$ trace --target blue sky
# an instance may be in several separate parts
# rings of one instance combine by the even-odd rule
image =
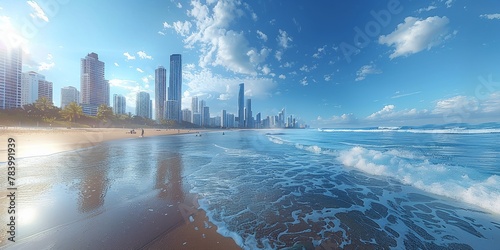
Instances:
[[[147,91],[154,97],[154,71],[160,64],[168,68],[170,54],[181,53],[183,57],[183,108],[189,108],[192,95],[205,100],[213,116],[223,109],[236,114],[238,83],[245,82],[246,98],[252,98],[253,114],[260,112],[264,115],[276,115],[283,107],[302,122],[319,127],[391,126],[459,122],[479,123],[500,120],[500,3],[496,1],[437,0],[433,1],[402,0],[366,1],[228,1],[202,0],[184,1],[84,1],[70,0],[16,1],[0,0],[0,28],[3,38],[13,45],[22,44],[24,53],[23,71],[33,70],[45,75],[46,79],[54,83],[54,103],[60,105],[60,88],[66,86],[80,87],[80,59],[92,52],[98,53],[100,60],[106,63],[106,77],[111,83],[110,93],[126,95],[130,112],[134,110],[136,92]]]

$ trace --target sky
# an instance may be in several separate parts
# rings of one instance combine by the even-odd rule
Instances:
[[[43,0],[21,1],[0,0],[0,38],[12,46],[23,46],[23,71],[36,71],[54,83],[54,104],[60,106],[60,88],[71,85],[80,90],[80,59],[94,51],[105,64],[105,78],[110,81],[111,104],[113,94],[121,94],[127,97],[127,111],[135,112],[135,93],[145,90],[154,99],[154,70],[161,65],[169,71],[169,55],[181,53],[183,57],[183,95],[182,108],[190,108],[193,95],[206,102],[212,116],[220,115],[222,109],[237,114],[238,83],[245,83],[245,98],[252,98],[252,114],[275,115],[283,108],[301,122],[314,127],[356,127],[418,125],[431,124],[500,122],[500,2],[488,0],[416,0],[346,1],[316,0],[275,1],[267,0],[245,1],[231,0],[151,1]]]

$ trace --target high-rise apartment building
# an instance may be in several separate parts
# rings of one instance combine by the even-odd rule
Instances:
[[[167,113],[167,119],[176,121],[180,123],[182,115],[181,111],[182,95],[182,59],[180,54],[174,54],[170,56],[170,74],[168,92],[168,97],[166,115]]]
[[[191,110],[187,109],[183,109],[182,112],[182,121],[190,122],[191,124],[192,120],[192,117]]]
[[[200,126],[205,126],[204,113],[204,108],[206,104],[204,100],[200,100],[199,102],[199,106],[198,107],[201,119],[201,123]]]
[[[139,92],[138,94],[137,92],[136,103],[136,115],[139,116],[146,118],[150,118],[150,104],[151,102],[149,93],[145,92]]]
[[[126,114],[126,99],[123,95],[115,94],[113,96],[113,113],[116,115]]]
[[[17,108],[21,106],[21,90],[22,56],[22,51],[20,47],[14,48],[9,47],[6,41],[0,41],[0,109],[6,109]]]
[[[240,83],[242,84],[239,84],[239,88],[238,103],[238,121],[239,125],[237,125],[241,128],[245,126],[244,117],[244,83]]]
[[[155,71],[155,119],[157,122],[161,122],[161,120],[165,119],[165,112],[166,90],[167,87],[166,82],[166,70],[163,66],[159,66]]]
[[[228,127],[227,124],[227,115],[226,110],[222,110],[221,113],[221,126],[222,128],[226,128]]]
[[[29,104],[35,103],[36,101],[39,97],[39,81],[45,81],[45,76],[37,73],[33,71],[28,71],[30,72],[23,72],[21,78],[21,105],[23,106]]]
[[[92,110],[102,104],[109,105],[109,82],[105,78],[105,65],[103,61],[99,61],[97,53],[89,53],[86,57],[81,59],[81,73],[80,77],[81,87],[80,89],[81,93],[81,104],[89,107],[88,110]],[[95,114],[87,114],[90,115],[97,115]]]
[[[38,87],[38,99],[45,97],[49,103],[53,103],[53,83],[48,81],[43,80],[39,80]]]
[[[65,87],[61,88],[61,109],[63,109],[69,104],[72,102],[79,104],[80,97],[79,96],[79,92],[76,88],[72,86],[67,86],[69,87]]]
[[[246,103],[245,116],[245,127],[249,128],[253,128],[253,119],[251,105],[251,99],[247,99]]]
[[[208,106],[204,106],[203,109],[202,118],[203,122],[202,120],[202,126],[207,127],[211,126],[210,125],[210,113],[209,108]]]

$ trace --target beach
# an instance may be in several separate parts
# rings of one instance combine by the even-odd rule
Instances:
[[[204,211],[198,207],[196,195],[187,193],[182,186],[181,166],[177,157],[160,160],[157,165],[159,173],[154,178],[140,177],[153,182],[151,190],[132,191],[129,193],[119,192],[121,196],[112,202],[106,202],[111,195],[109,189],[115,188],[108,183],[117,183],[110,177],[103,177],[100,167],[106,160],[100,156],[100,145],[109,142],[128,142],[134,145],[134,140],[141,142],[153,137],[169,138],[178,135],[200,132],[194,130],[160,129],[144,129],[144,137],[141,137],[141,129],[136,129],[136,134],[130,134],[130,129],[106,128],[72,128],[9,128],[0,130],[0,138],[4,143],[0,143],[0,162],[7,162],[7,140],[12,137],[15,141],[16,155],[18,159],[16,173],[17,225],[15,242],[8,241],[9,235],[3,226],[1,232],[0,247],[9,249],[42,248],[77,249],[241,249],[232,239],[218,234],[216,226],[210,223]],[[8,207],[7,186],[2,184],[0,200],[2,207]],[[82,159],[80,150],[95,150],[88,154],[96,159]],[[70,195],[59,195],[61,189],[75,191]],[[64,154],[60,163],[55,164],[51,159]],[[5,212],[1,224],[9,223]],[[0,172],[3,179],[7,174],[3,166]],[[80,167],[73,165],[74,161],[81,163]],[[87,166],[95,163],[95,168]]]

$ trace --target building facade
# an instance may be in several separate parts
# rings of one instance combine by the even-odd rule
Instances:
[[[246,101],[245,118],[245,127],[248,128],[253,128],[253,118],[251,104],[251,99],[247,99]]]
[[[166,82],[166,70],[163,66],[159,66],[155,71],[155,119],[158,123],[162,121],[161,120],[165,119],[165,112],[166,90],[167,87]]]
[[[149,93],[145,92],[138,92],[136,98],[136,115],[145,118],[150,118],[150,106],[151,100],[150,102],[150,97]]]
[[[6,109],[17,108],[21,107],[21,86],[22,64],[22,52],[21,48],[11,48],[7,45],[7,41],[0,41],[0,109]]]
[[[38,85],[38,99],[45,97],[49,103],[53,103],[53,83],[48,81],[43,80],[39,80]]]
[[[36,101],[39,97],[39,81],[45,81],[45,76],[44,76],[33,71],[28,71],[30,72],[23,72],[21,78],[21,105],[23,106],[29,104],[35,103]]]
[[[115,94],[113,96],[113,112],[115,115],[119,115],[126,114],[126,99],[123,95]]]
[[[109,106],[109,82],[105,78],[105,65],[103,61],[99,61],[97,53],[89,53],[86,57],[81,59],[80,79],[81,85],[80,91],[81,99],[81,103],[90,106],[98,106],[102,104],[105,104]]]
[[[243,127],[245,126],[244,119],[244,83],[240,83],[242,84],[239,84],[239,88],[238,103],[238,126],[242,128]]]
[[[80,97],[79,96],[79,92],[75,87],[69,86],[67,87],[65,87],[61,88],[61,109],[63,109],[69,104],[72,102],[79,104]]]
[[[181,111],[182,95],[182,58],[180,54],[174,54],[170,56],[170,72],[168,92],[168,97],[166,115],[167,113],[167,119],[176,121],[181,124],[181,119],[182,115]]]

